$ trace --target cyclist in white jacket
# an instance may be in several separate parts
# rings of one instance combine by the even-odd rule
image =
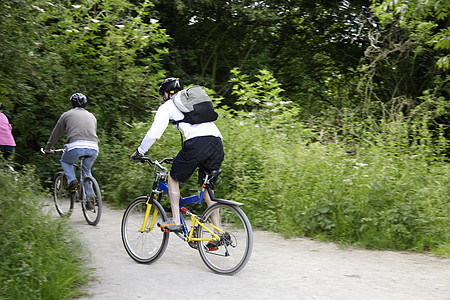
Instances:
[[[181,223],[179,213],[179,203],[180,195],[179,182],[187,182],[195,170],[199,167],[198,181],[201,185],[205,176],[205,172],[209,172],[220,169],[224,156],[223,146],[222,142],[223,138],[221,133],[216,125],[212,122],[208,122],[197,124],[191,124],[183,121],[184,115],[175,105],[172,99],[175,93],[183,89],[182,81],[178,78],[168,78],[161,84],[159,92],[165,101],[158,109],[153,122],[137,150],[130,157],[131,161],[136,162],[146,153],[156,140],[162,136],[170,121],[176,122],[178,127],[184,134],[185,141],[181,150],[174,159],[168,180],[169,195],[172,213],[172,219],[160,224],[160,228],[165,228],[171,231],[177,232],[181,231]],[[208,206],[212,204],[211,200],[208,193],[204,193],[205,199]],[[215,181],[210,184],[214,190]]]

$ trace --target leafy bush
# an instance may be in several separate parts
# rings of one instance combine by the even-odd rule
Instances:
[[[450,175],[450,165],[441,159],[438,154],[448,147],[448,141],[440,138],[439,143],[430,141],[432,135],[426,126],[417,126],[408,119],[401,118],[391,121],[380,121],[378,130],[369,130],[373,120],[358,121],[355,115],[347,114],[339,134],[330,127],[309,127],[295,119],[296,108],[273,110],[273,107],[289,107],[288,101],[282,101],[277,93],[261,107],[253,106],[250,113],[220,110],[217,123],[224,137],[225,158],[222,168],[224,172],[216,191],[217,196],[241,202],[254,227],[276,231],[288,236],[307,236],[372,248],[422,251],[429,250],[445,255],[449,254],[450,226]],[[137,123],[123,132],[126,139],[103,144],[102,157],[96,167],[105,179],[105,200],[123,206],[136,197],[150,192],[153,175],[148,167],[129,162],[129,156],[141,141],[151,123]],[[181,147],[178,131],[170,125],[163,137],[150,149],[148,156],[158,159],[176,154]],[[188,195],[197,190],[195,179],[183,187],[182,195]],[[166,210],[170,210],[167,196],[163,202]],[[246,98],[247,103],[254,101]]]
[[[387,148],[382,146],[359,147],[356,152],[348,152],[343,143],[337,144],[331,143],[325,144],[314,142],[302,127],[285,135],[267,126],[261,126],[247,119],[244,126],[231,129],[235,133],[227,135],[227,171],[231,172],[226,197],[246,203],[245,211],[250,217],[254,226],[281,232],[287,236],[309,236],[380,249],[415,250],[421,251],[445,249],[450,239],[450,187],[450,166],[446,163],[431,160],[427,155],[414,155],[396,147]]]
[[[62,219],[53,219],[41,211],[41,204],[38,202],[46,196],[35,186],[36,179],[32,177],[19,176],[17,181],[1,164],[0,169],[0,245],[0,299],[70,299],[83,294],[79,288],[89,280],[89,271],[82,265],[84,252],[74,230]],[[32,170],[27,170],[30,175]]]

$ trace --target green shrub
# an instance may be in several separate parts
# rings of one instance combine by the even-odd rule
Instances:
[[[445,252],[450,238],[450,168],[448,164],[431,159],[429,155],[418,155],[395,145],[381,145],[358,146],[348,152],[344,143],[318,143],[303,126],[298,126],[296,130],[288,129],[289,135],[270,124],[260,124],[250,118],[236,122],[227,119],[225,132],[226,157],[223,168],[227,170],[224,176],[225,197],[245,203],[244,209],[255,227],[277,231],[287,236],[306,236],[363,246],[369,248]]]
[[[245,203],[243,208],[255,228],[277,231],[287,236],[308,236],[371,248],[422,251],[431,250],[440,254],[448,253],[448,242],[450,238],[450,189],[450,164],[431,158],[428,150],[421,154],[419,144],[415,149],[407,147],[398,136],[375,136],[369,144],[352,143],[350,152],[346,142],[321,141],[319,136],[299,122],[286,123],[285,116],[278,115],[272,119],[251,114],[235,116],[222,110],[217,123],[224,137],[225,159],[222,167],[223,171],[216,192],[217,196]],[[101,157],[96,164],[95,175],[100,174],[106,184],[101,184],[107,202],[123,207],[136,197],[150,192],[153,174],[148,166],[129,162],[129,156],[140,142],[151,124],[138,123],[129,129],[123,141],[103,145]],[[170,125],[165,134],[150,150],[148,155],[154,159],[175,155],[181,147],[179,133]],[[198,190],[195,175],[190,182],[182,185],[182,195],[190,195]],[[171,211],[168,199],[164,197],[163,204],[166,210]]]
[[[70,299],[83,294],[79,288],[89,280],[89,271],[82,266],[84,253],[75,231],[62,219],[54,219],[42,212],[40,202],[45,196],[34,184],[38,181],[33,177],[18,176],[17,182],[7,169],[0,165],[0,245],[0,299]],[[24,171],[31,174],[32,170]]]

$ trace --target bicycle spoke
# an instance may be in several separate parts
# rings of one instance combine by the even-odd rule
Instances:
[[[166,217],[162,207],[157,204],[153,204],[149,213],[149,218],[144,227],[143,224],[147,207],[147,197],[140,197],[131,202],[125,211],[123,216],[121,228],[122,239],[125,249],[132,259],[140,263],[150,263],[156,261],[164,252],[168,243],[169,234],[161,231],[156,225],[159,222],[165,221]],[[152,223],[154,227],[150,227]]]
[[[215,215],[221,217],[218,226],[222,232],[215,231],[211,225],[206,225],[210,230],[221,236],[221,240],[212,244],[208,241],[203,241],[199,242],[199,252],[202,259],[209,268],[215,272],[223,274],[233,274],[239,271],[246,265],[251,254],[253,243],[252,237],[253,237],[251,226],[245,214],[237,207],[220,204],[215,204],[206,210],[201,218],[210,222],[215,219]],[[211,238],[212,234],[208,232],[205,228],[199,227],[198,238]]]

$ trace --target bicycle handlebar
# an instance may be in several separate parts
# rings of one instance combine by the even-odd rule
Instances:
[[[161,170],[166,169],[162,164],[172,164],[173,162],[173,158],[165,158],[158,162],[157,160],[153,161],[148,157],[143,157],[140,159],[142,163],[146,162],[150,164],[154,165],[161,169]]]
[[[55,149],[52,151],[57,152],[63,152],[66,150],[63,148],[59,149]],[[48,153],[45,153],[44,148],[41,147],[40,150],[41,153],[45,155],[46,154]]]

